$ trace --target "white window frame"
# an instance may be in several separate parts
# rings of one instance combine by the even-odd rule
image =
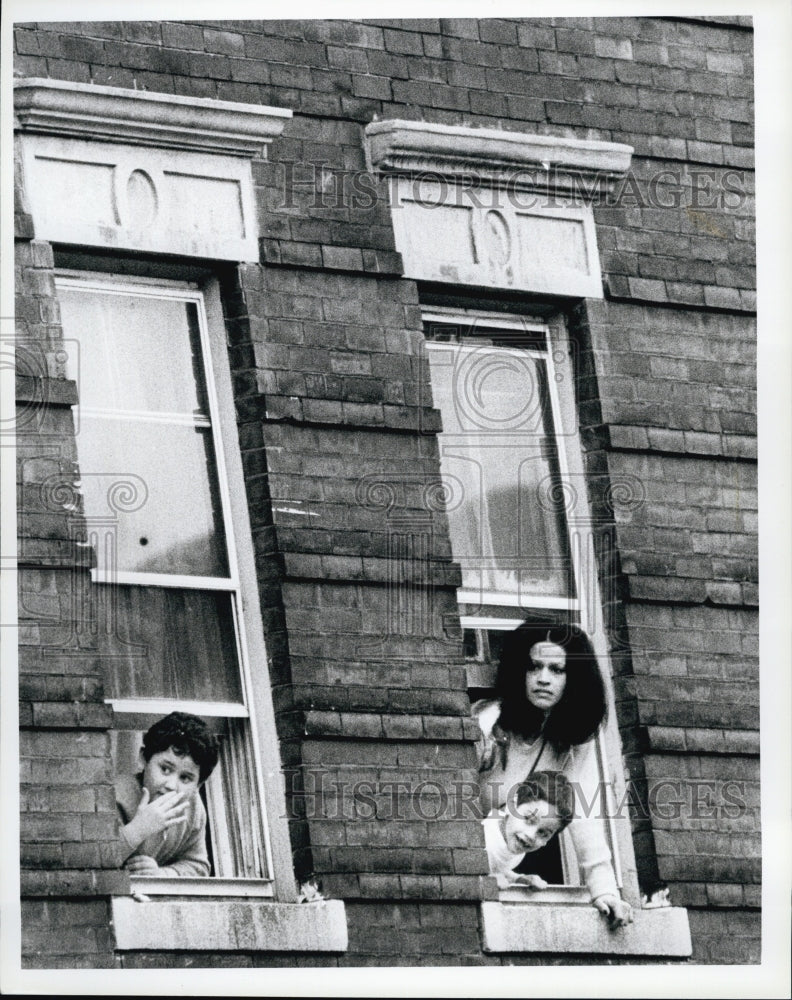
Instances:
[[[260,609],[252,539],[236,428],[231,380],[218,282],[214,278],[201,283],[59,268],[55,274],[56,288],[68,287],[189,302],[196,305],[206,389],[213,446],[228,562],[229,577],[205,577],[91,569],[92,582],[224,591],[230,594],[237,646],[236,654],[244,703],[211,702],[153,698],[105,699],[119,715],[163,715],[176,709],[209,718],[248,719],[249,737],[253,758],[252,769],[262,813],[260,826],[268,878],[213,876],[205,878],[159,878],[130,876],[133,892],[149,895],[276,898],[285,902],[295,902],[296,892],[287,829],[275,819],[286,815],[280,771],[273,705],[268,684],[263,677],[268,662]],[[229,809],[218,768],[206,783],[209,825],[214,849],[224,868],[230,862],[226,817]],[[263,666],[254,680],[250,666],[253,661]]]
[[[622,856],[625,846],[624,830],[614,817],[616,769],[620,764],[618,752],[614,755],[612,748],[618,745],[608,651],[605,636],[591,519],[578,514],[574,522],[564,513],[575,593],[567,597],[532,596],[529,603],[522,594],[519,598],[523,607],[552,609],[578,615],[580,627],[589,635],[603,674],[608,704],[608,722],[595,738],[597,763],[607,801],[606,838],[611,850],[614,871],[619,888],[624,889]],[[566,327],[559,315],[550,319],[481,310],[449,307],[428,307],[423,310],[423,324],[448,324],[458,328],[471,327],[470,341],[474,342],[476,325],[480,323],[489,331],[542,333],[546,351],[522,347],[514,349],[542,359],[545,366],[560,481],[584,482],[585,471],[573,390],[574,376]],[[567,833],[560,836],[562,866],[566,882],[539,892],[516,886],[500,890],[499,900],[511,903],[591,905],[588,890],[582,885],[574,849]],[[505,599],[494,593],[482,594],[458,588],[457,595],[458,604],[486,605],[504,608],[504,617],[459,614],[462,629],[511,631],[525,619],[513,615],[515,600],[508,594]],[[485,678],[478,663],[468,663],[468,686],[489,686],[493,678]],[[569,392],[559,391],[558,384],[569,386]],[[588,502],[585,494],[581,501],[588,512]],[[438,440],[442,463],[442,433]],[[582,585],[584,579],[587,583],[585,594]],[[626,836],[631,836],[627,823]]]

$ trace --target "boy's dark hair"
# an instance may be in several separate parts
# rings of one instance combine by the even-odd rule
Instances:
[[[607,710],[605,687],[592,646],[585,632],[575,625],[547,626],[525,622],[507,635],[502,648],[495,688],[497,697],[502,701],[499,724],[504,731],[515,733],[526,739],[534,737],[541,731],[543,736],[558,749],[563,750],[586,742],[593,737],[606,718]],[[543,711],[530,703],[527,698],[525,683],[526,672],[531,663],[530,652],[535,643],[548,641],[563,647],[566,658],[566,685],[561,699],[546,719]]]
[[[147,762],[157,753],[171,749],[179,756],[189,755],[199,768],[200,781],[204,782],[211,774],[217,764],[219,752],[218,739],[211,734],[205,722],[197,716],[181,712],[173,712],[152,725],[143,737],[143,756]]]
[[[575,805],[574,790],[565,775],[561,772],[545,770],[536,771],[517,786],[515,800],[516,808],[527,802],[542,800],[546,801],[555,808],[561,822],[560,830],[565,828],[574,817]]]

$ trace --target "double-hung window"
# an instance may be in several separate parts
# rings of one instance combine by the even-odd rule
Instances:
[[[91,590],[92,623],[106,668],[106,696],[114,708],[114,762],[118,773],[136,773],[142,734],[155,720],[177,709],[203,717],[221,740],[220,762],[202,792],[208,815],[207,836],[212,878],[184,879],[134,878],[133,883],[145,893],[183,892],[271,895],[274,864],[266,815],[261,743],[265,709],[257,692],[267,672],[238,449],[229,439],[235,428],[217,292],[188,283],[126,278],[77,272],[60,272],[56,283],[66,341],[78,347],[69,351],[69,374],[78,384],[79,403],[75,413],[77,458],[88,540],[95,553]]]
[[[465,642],[471,699],[492,696],[499,651],[505,634],[528,618],[544,623],[575,622],[591,635],[600,663],[606,662],[591,526],[576,419],[570,347],[562,321],[520,315],[433,307],[424,311],[426,342],[434,404],[441,411],[443,428],[439,443],[453,557],[461,565],[462,579],[458,600]],[[549,902],[587,900],[571,841],[565,833],[535,855],[527,855],[522,870],[538,872],[557,888],[540,893],[518,888],[503,891],[502,898]],[[613,802],[602,737],[598,737],[596,750],[604,792]],[[611,819],[602,820],[620,882],[617,844]]]

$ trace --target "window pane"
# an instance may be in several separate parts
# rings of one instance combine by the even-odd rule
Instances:
[[[225,472],[213,435],[214,399],[202,353],[205,331],[200,295],[185,286],[64,275],[57,278],[66,340],[80,346],[69,351],[68,375],[77,381],[79,403],[75,416],[79,473],[90,544],[101,572],[91,587],[90,600],[79,620],[97,639],[98,654],[106,665],[105,693],[115,707],[114,755],[119,773],[135,773],[142,734],[155,720],[174,710],[197,712],[222,739],[219,765],[201,792],[208,811],[208,847],[214,876],[268,878],[266,844],[250,720],[245,702],[238,615],[242,607],[227,549],[220,488]],[[113,571],[147,576],[113,576]],[[229,711],[233,718],[215,716]]]
[[[211,432],[208,428],[131,420],[99,419],[83,415],[77,441],[84,507],[90,531],[92,520],[114,539],[113,549],[102,546],[96,551],[99,569],[186,575],[228,577],[228,570],[216,480]]]
[[[107,696],[114,699],[135,698],[162,698],[222,702],[243,702],[230,594],[224,593],[154,587],[122,586],[113,585],[98,588],[98,598],[112,603],[100,620],[109,622],[113,626],[111,635],[106,637],[108,659],[112,666],[108,673]]]
[[[80,339],[80,357],[69,357],[69,377],[78,380],[81,405],[86,407],[130,411],[208,415],[195,304],[176,299],[74,287],[61,287],[58,294],[66,338]]]
[[[197,309],[194,302],[67,287],[59,288],[65,336],[80,340],[80,351],[70,353],[70,377],[77,379],[79,396],[77,446],[86,518],[103,526],[103,533],[115,534],[114,548],[100,546],[97,552],[99,570],[228,577],[228,565],[201,356]]]
[[[571,569],[563,511],[552,488],[559,480],[544,361],[523,351],[497,347],[442,346],[429,343],[428,352],[435,405],[442,411],[441,468],[449,486],[449,520],[453,553],[462,564],[463,588],[526,598],[534,595],[571,596]]]

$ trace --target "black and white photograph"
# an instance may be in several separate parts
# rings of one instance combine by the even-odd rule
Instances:
[[[282,10],[229,4],[9,4],[3,27],[2,448],[2,980],[8,994],[500,996],[788,996],[790,610],[789,64],[781,71],[776,37],[791,28],[786,4],[652,9],[448,4]],[[757,208],[774,241],[757,241]]]

